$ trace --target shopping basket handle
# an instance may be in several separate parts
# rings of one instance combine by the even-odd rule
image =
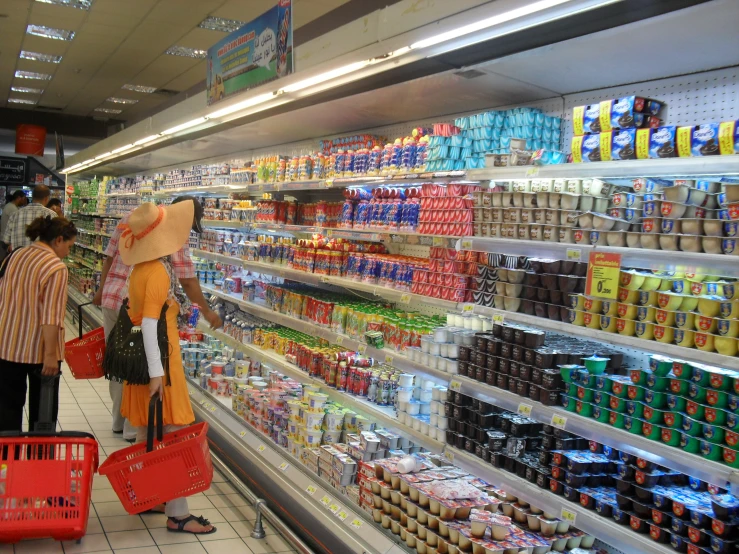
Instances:
[[[163,439],[163,401],[156,395],[150,399],[147,429],[147,452],[152,452],[154,445],[154,427],[156,423],[157,441],[161,443]]]
[[[39,409],[38,418],[32,431],[47,433],[53,433],[56,431],[54,422],[52,422],[55,386],[55,381],[59,379],[61,374],[60,373],[54,376],[47,376],[41,375],[40,378],[41,383],[40,392]]]
[[[79,338],[82,339],[83,335],[82,307],[93,304],[93,302],[86,302],[88,303],[83,303],[78,305],[78,316],[79,334]]]

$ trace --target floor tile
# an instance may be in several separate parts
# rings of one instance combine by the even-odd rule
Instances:
[[[102,502],[94,503],[94,507],[98,517],[121,516],[128,515],[128,514],[121,504],[117,497],[115,502]]]
[[[165,545],[198,542],[198,540],[196,536],[190,533],[183,533],[171,532],[165,527],[161,528],[153,529],[148,530],[158,546]]]
[[[254,521],[233,521],[229,522],[239,536],[243,538],[250,537],[252,532],[254,528]],[[275,534],[275,530],[263,521],[263,528],[266,534]]]
[[[106,533],[114,532],[140,530],[146,529],[146,527],[140,516],[136,515],[130,515],[128,516],[113,516],[100,518],[101,525]]]
[[[111,546],[114,550],[141,547],[150,546],[156,546],[148,530],[138,530],[136,531],[129,531],[106,533]]]
[[[150,514],[143,514],[140,516],[147,528],[151,529],[165,527],[167,520],[167,516],[164,514],[157,514],[154,513]]]
[[[211,496],[207,497],[212,504],[214,506],[218,508],[227,507],[247,506],[248,504],[247,500],[239,494],[229,494],[227,495],[219,495]]]
[[[221,495],[230,494],[238,494],[237,490],[229,483],[225,482],[214,482],[208,490],[203,493],[207,496]]]
[[[215,507],[208,497],[202,496],[195,496],[188,499],[188,506],[190,510],[211,509]]]
[[[63,549],[61,543],[58,542],[51,539],[43,539],[39,540],[22,541],[14,545],[16,554],[57,554],[55,553],[63,554]]]
[[[110,546],[105,534],[89,534],[82,538],[81,543],[77,545],[76,541],[68,541],[63,543],[64,551],[65,554],[84,554],[104,551],[106,552],[110,552]]]
[[[159,547],[161,554],[207,554],[207,552],[203,546],[198,542],[196,543],[187,543],[179,545],[167,545]]]
[[[220,540],[204,543],[204,546],[208,554],[252,554],[252,550],[240,539],[230,539],[226,540]]]
[[[86,533],[88,535],[103,533],[102,525],[97,517],[90,517],[88,521]]]
[[[226,518],[222,514],[220,510],[215,508],[207,509],[191,510],[192,515],[201,516],[210,521],[211,523],[216,524],[222,522],[226,522]]]
[[[115,550],[115,554],[160,554],[160,550],[155,546],[150,546],[148,547],[143,547],[128,549],[121,549]]]
[[[290,543],[278,535],[269,535],[263,539],[253,539],[249,537],[243,539],[247,546],[252,550],[254,554],[267,554],[287,552],[291,552],[293,549]]]
[[[254,520],[256,517],[256,512],[252,506],[241,506],[237,507],[229,507],[219,508],[218,510],[227,521],[233,521]]]
[[[218,530],[214,533],[207,535],[197,535],[198,539],[202,542],[209,542],[215,540],[230,539],[239,538],[239,536],[229,523],[225,522],[222,522],[214,525]]]
[[[118,497],[114,490],[110,489],[110,490],[99,489],[92,491],[92,500],[94,503],[117,502],[119,501]]]
[[[93,481],[92,490],[105,490],[112,489],[110,482],[106,476],[96,475]]]

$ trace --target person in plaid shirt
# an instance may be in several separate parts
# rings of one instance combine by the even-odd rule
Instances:
[[[36,219],[43,216],[58,217],[55,212],[46,208],[51,196],[51,191],[49,187],[45,185],[36,185],[33,190],[32,195],[32,203],[20,209],[11,216],[6,228],[1,238],[2,242],[10,246],[9,251],[27,246],[33,242],[26,234],[26,230],[31,223]]]
[[[102,269],[100,286],[93,300],[94,304],[102,307],[104,323],[104,331],[106,338],[117,321],[123,301],[127,296],[127,282],[131,267],[124,264],[120,257],[118,248],[122,230],[120,224],[110,240],[105,252],[107,256]],[[212,328],[222,327],[222,322],[217,313],[212,310],[204,297],[198,280],[195,275],[195,269],[187,247],[183,247],[171,256],[171,265],[185,293],[191,302],[198,305],[204,318]],[[123,433],[123,438],[132,442],[136,437],[136,431],[120,413],[123,389],[123,384],[111,380],[109,387],[109,391],[113,404],[113,433]],[[201,220],[204,212],[199,201],[191,196],[179,196],[172,203],[190,201],[194,203],[195,213],[192,230],[198,233],[202,233]],[[128,215],[120,221],[122,225],[128,221]]]

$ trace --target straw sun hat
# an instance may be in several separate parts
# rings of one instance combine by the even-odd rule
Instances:
[[[152,203],[144,203],[131,213],[127,222],[121,225],[123,230],[119,243],[119,249],[122,261],[129,266],[156,259],[173,254],[186,244],[193,224],[194,210],[194,202],[182,202],[168,206],[158,206]]]

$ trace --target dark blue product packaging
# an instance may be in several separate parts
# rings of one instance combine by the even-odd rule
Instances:
[[[636,151],[635,147],[636,139],[636,129],[622,129],[624,130],[613,131],[612,137],[611,154],[611,160],[625,160],[636,159]]]
[[[574,107],[573,112],[573,125],[574,135],[578,136],[586,134],[597,133],[601,133],[600,114],[600,103],[590,105]]]
[[[583,138],[581,154],[583,162],[597,162],[601,161],[601,146],[600,142],[601,136],[600,134],[595,134],[593,135],[589,135]]]
[[[695,126],[692,134],[691,147],[691,152],[693,156],[700,156],[719,155],[719,123],[706,123]]]
[[[669,158],[677,156],[676,143],[676,138],[677,126],[663,126],[653,130],[650,137],[649,146],[649,158],[653,159],[662,158]]]

